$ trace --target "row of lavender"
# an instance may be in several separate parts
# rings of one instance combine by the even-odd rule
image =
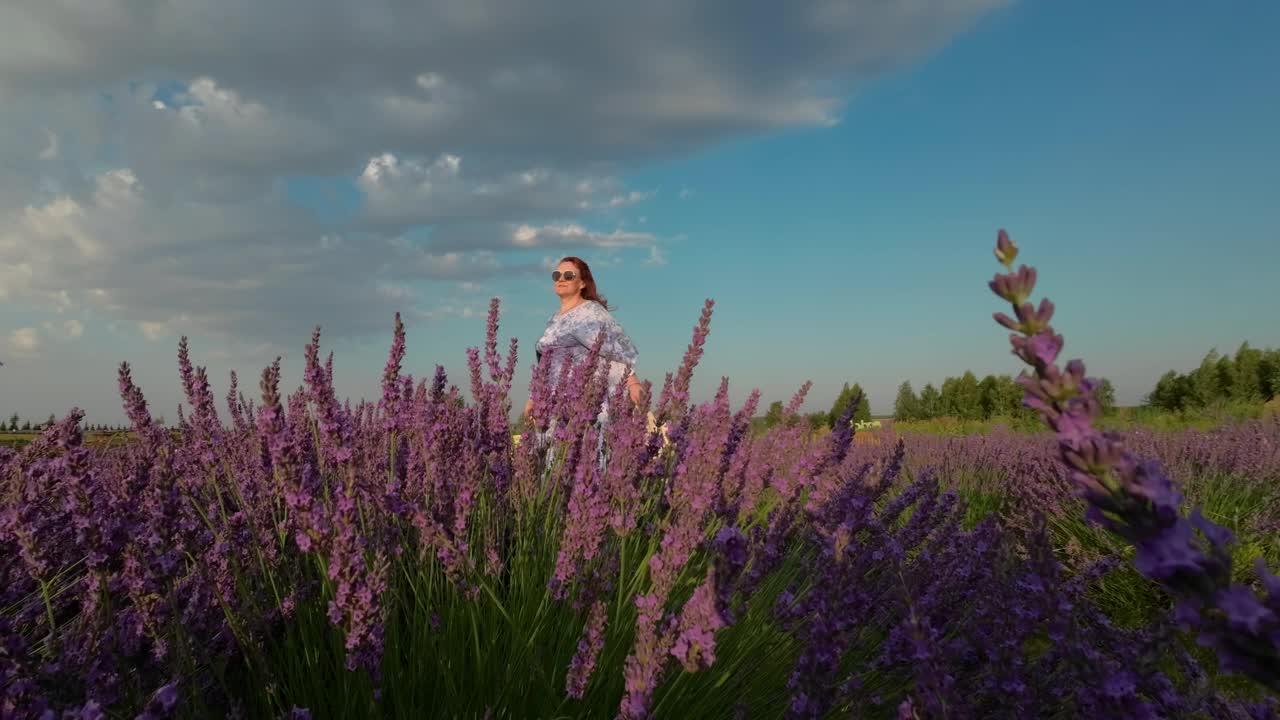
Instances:
[[[0,450],[4,497],[0,518],[0,665],[3,717],[207,716],[564,717],[1029,717],[1264,717],[1268,710],[1221,696],[1187,646],[1180,624],[1202,626],[1225,662],[1276,691],[1277,589],[1268,574],[1266,605],[1222,567],[1226,536],[1199,519],[1194,539],[1173,494],[1136,483],[1116,439],[1089,434],[1088,382],[1053,376],[1043,361],[1029,384],[1059,434],[1054,446],[1005,438],[974,440],[963,450],[918,439],[878,446],[852,443],[852,399],[839,431],[817,440],[798,427],[748,433],[758,394],[733,411],[725,379],[711,403],[690,404],[689,385],[707,336],[713,306],[708,302],[681,367],[634,409],[599,371],[596,351],[580,367],[536,368],[532,421],[541,440],[511,445],[508,396],[517,348],[499,354],[495,302],[485,348],[469,350],[469,398],[438,369],[429,382],[401,375],[405,336],[398,320],[380,400],[352,408],[335,397],[331,359],[321,363],[318,332],[307,349],[304,387],[281,394],[278,363],[262,373],[260,400],[248,400],[233,386],[222,418],[205,376],[179,347],[180,374],[191,408],[176,437],[153,422],[125,364],[119,386],[137,438],[122,449],[86,449],[75,412],[20,452]],[[1070,483],[1087,485],[1090,470],[1149,495],[1117,505],[1095,490],[1090,501],[1108,523],[1152,509],[1157,516],[1133,534],[1144,570],[1192,599],[1137,629],[1116,627],[1091,599],[1090,588],[1119,562],[1111,556],[1065,572],[1035,506],[1071,511]],[[1209,461],[1190,453],[1187,462],[1236,463],[1232,477],[1273,478],[1275,429],[1258,426],[1260,453],[1208,443]],[[1017,523],[993,515],[973,525],[951,480],[967,495],[989,468],[1002,468],[990,490],[1019,497]],[[604,429],[607,463],[597,463],[595,410],[609,392],[614,415]],[[1042,306],[1036,318],[1019,318],[1039,335],[1049,320]],[[552,371],[569,391],[552,398],[546,389]],[[651,408],[670,442],[646,430]],[[1096,449],[1082,462],[1081,437]],[[786,411],[797,412],[807,384]],[[1213,553],[1195,553],[1205,536]]]
[[[910,432],[898,434],[891,428],[884,431],[863,431],[865,442],[855,444],[852,452],[867,462],[887,455],[898,438],[905,442],[908,469],[932,468],[967,495],[990,496],[1018,502],[1024,507],[1041,509],[1057,515],[1078,516],[1080,503],[1073,490],[1069,468],[1060,460],[1058,439],[1051,434],[1034,434],[999,428],[989,433],[960,436]],[[1259,419],[1225,424],[1211,430],[1195,429],[1161,432],[1139,427],[1124,432],[1125,441],[1136,456],[1157,460],[1170,476],[1179,480],[1191,506],[1213,505],[1225,491],[1235,497],[1249,497],[1249,512],[1231,520],[1243,532],[1255,537],[1280,539],[1280,414]]]

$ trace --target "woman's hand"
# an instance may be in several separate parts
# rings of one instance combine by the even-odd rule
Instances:
[[[631,374],[628,380],[628,386],[629,394],[633,403],[638,407],[640,403],[642,385],[635,375]]]
[[[522,416],[526,418],[529,417],[533,407],[533,401],[531,397],[526,403]]]

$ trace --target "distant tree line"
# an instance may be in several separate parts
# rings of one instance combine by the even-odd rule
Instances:
[[[969,420],[987,420],[999,417],[1034,419],[1034,413],[1022,405],[1023,387],[1010,375],[987,375],[981,380],[970,370],[957,377],[947,377],[939,388],[929,382],[917,396],[909,381],[900,384],[894,405],[893,418],[900,421],[917,421],[948,417]],[[756,419],[756,429],[770,428],[784,423],[790,426],[807,425],[810,429],[833,428],[852,397],[861,393],[862,399],[853,416],[854,423],[872,420],[869,398],[858,383],[845,383],[829,410],[794,416],[784,422],[784,402],[773,401],[764,416]],[[1114,410],[1114,387],[1108,379],[1102,379],[1098,391],[1105,413]]]
[[[917,396],[909,380],[899,386],[894,405],[894,419],[900,421],[919,421],[947,417],[965,420],[987,420],[1000,417],[1030,417],[1033,412],[1023,406],[1024,387],[1011,375],[987,375],[980,381],[972,371],[965,371],[961,376],[944,378],[940,389],[928,382]],[[1098,394],[1105,413],[1114,410],[1114,388],[1111,382],[1104,378],[1099,383]]]
[[[58,419],[52,413],[44,422],[33,422],[29,420],[24,420],[15,412],[5,421],[0,418],[0,432],[40,432],[57,423]],[[97,424],[83,424],[82,429],[86,432],[104,433],[121,432],[126,432],[131,429],[125,425]],[[156,417],[156,423],[164,425],[163,417]]]
[[[43,422],[33,422],[29,420],[21,420],[19,415],[16,413],[11,415],[7,423],[0,422],[0,431],[17,432],[37,432],[45,429],[56,423],[56,418],[52,413],[47,420]]]
[[[1280,349],[1255,349],[1244,341],[1233,356],[1219,354],[1215,349],[1206,354],[1199,366],[1186,374],[1170,370],[1161,377],[1145,400],[1147,406],[1168,411],[1193,410],[1230,402],[1267,402],[1280,395]]]
[[[845,383],[834,401],[829,411],[820,411],[794,416],[785,423],[789,426],[806,425],[812,430],[817,430],[823,427],[832,428],[841,417],[846,407],[852,400],[854,396],[861,394],[862,400],[854,411],[853,422],[871,420],[870,404],[868,397],[859,384]],[[756,418],[756,429],[773,427],[783,423],[784,405],[783,401],[773,401],[763,418]]]

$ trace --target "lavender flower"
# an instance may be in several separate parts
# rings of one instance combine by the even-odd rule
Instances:
[[[604,644],[604,630],[608,618],[605,602],[598,600],[593,604],[581,638],[566,677],[566,694],[576,699],[582,699],[600,653]]]
[[[401,367],[405,354],[405,334],[404,325],[398,312],[395,315],[395,322],[393,342],[383,378],[382,410],[388,424],[387,431],[395,430],[396,420],[401,417],[398,408],[402,394],[399,382]]]
[[[1196,508],[1188,518],[1181,515],[1182,496],[1156,463],[1140,461],[1131,454],[1119,434],[1099,431],[1092,425],[1101,410],[1095,394],[1097,381],[1086,377],[1083,361],[1071,360],[1063,370],[1055,364],[1064,342],[1050,325],[1054,307],[1046,298],[1035,310],[1027,300],[1035,286],[1036,272],[1022,265],[1016,272],[996,276],[990,283],[991,290],[1012,304],[1017,320],[997,312],[995,320],[1016,332],[1010,336],[1013,353],[1032,368],[1033,374],[1022,374],[1019,379],[1026,389],[1025,404],[1037,411],[1057,434],[1061,458],[1089,507],[1087,517],[1131,542],[1137,551],[1133,563],[1140,573],[1160,584],[1179,600],[1176,616],[1186,625],[1199,629],[1201,642],[1216,649],[1224,669],[1243,673],[1280,692],[1280,591],[1260,564],[1259,571],[1267,586],[1265,601],[1260,601],[1248,587],[1232,584],[1231,532],[1205,519]],[[998,234],[996,254],[1001,263],[1010,269],[1019,251],[1003,229]]]
[[[694,329],[693,338],[687,349],[681,364],[673,379],[665,386],[658,402],[657,423],[660,425],[670,420],[678,423],[688,408],[689,389],[694,369],[701,358],[706,340],[709,334],[711,317],[714,309],[714,300],[706,299],[698,324]]]
[[[1091,601],[1090,588],[1113,563],[1077,551],[1070,574],[1060,566],[1036,509],[1066,513],[1063,488],[1108,453],[1077,439],[1077,465],[1064,465],[1054,442],[1009,434],[954,440],[880,434],[864,444],[846,426],[817,439],[795,420],[810,383],[801,387],[786,410],[784,426],[761,434],[749,427],[760,393],[733,412],[726,378],[707,404],[686,397],[710,326],[708,302],[680,371],[667,375],[657,412],[667,414],[669,444],[648,429],[651,386],[633,408],[622,384],[610,387],[598,361],[534,369],[535,434],[513,449],[506,414],[517,348],[498,356],[496,300],[482,347],[469,352],[471,392],[465,396],[440,368],[425,382],[403,373],[404,324],[397,322],[378,400],[338,401],[331,354],[322,363],[316,334],[307,348],[304,384],[285,395],[279,359],[261,372],[261,404],[244,401],[233,375],[227,428],[217,421],[205,373],[179,345],[179,374],[187,400],[179,433],[156,424],[124,364],[119,389],[136,436],[118,447],[87,447],[76,410],[20,451],[0,449],[0,556],[0,678],[0,717],[160,716],[193,712],[226,717],[397,714],[427,696],[447,715],[518,715],[535,706],[596,712],[620,690],[622,717],[645,717],[707,687],[737,696],[721,712],[735,716],[890,714],[901,703],[916,716],[1248,717],[1214,690],[1196,661],[1177,645],[1171,618],[1134,630],[1118,628]],[[1137,437],[1133,443],[1185,473],[1267,474],[1280,467],[1280,423],[1208,435]],[[1265,603],[1240,586],[1213,586],[1213,608],[1182,603],[1179,617],[1231,631],[1214,635],[1223,656],[1257,658],[1256,647],[1239,642],[1270,631],[1280,581],[1262,571]],[[1054,357],[1062,343],[1048,328],[1052,305],[1030,306],[1032,272],[1001,284],[1024,307],[1008,322],[1051,334],[1019,346],[1031,358]],[[1156,550],[1140,554],[1150,568],[1178,567],[1168,581],[1195,594],[1227,564],[1207,549],[1194,573]],[[989,519],[966,531],[963,495],[969,489],[989,495],[1019,493],[1016,518]],[[740,652],[761,637],[771,656],[795,658],[790,673],[763,679],[764,663]],[[1064,388],[1086,386],[1070,367],[1034,397],[1050,409]],[[1194,514],[1185,522],[1204,549],[1226,540]],[[1152,507],[1176,509],[1175,488],[1145,484]],[[1089,429],[1067,417],[1059,434],[1089,439]],[[570,617],[582,625],[576,639],[556,627]],[[552,675],[519,670],[534,659]],[[559,392],[548,392],[554,372],[563,373]],[[1267,508],[1258,528],[1280,517]],[[763,620],[768,628],[729,626]]]
[[[677,627],[677,637],[669,653],[679,661],[686,671],[693,672],[710,667],[715,661],[715,632],[728,624],[718,611],[714,568],[709,570],[707,576],[684,606]]]

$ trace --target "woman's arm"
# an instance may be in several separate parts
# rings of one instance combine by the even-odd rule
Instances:
[[[632,402],[638,407],[640,403],[640,399],[642,390],[642,385],[633,371],[628,376],[628,389]]]
[[[638,353],[633,342],[618,322],[603,309],[596,306],[594,310],[575,319],[569,330],[577,343],[586,348],[591,348],[602,331],[605,335],[600,352],[602,357],[610,361],[634,366],[638,358]]]
[[[571,331],[577,341],[585,347],[591,348],[602,330],[606,334],[601,349],[601,355],[611,363],[629,365],[633,368],[627,375],[627,384],[629,395],[633,403],[639,405],[642,386],[634,371],[634,366],[638,357],[638,353],[633,342],[620,325],[607,311],[600,308],[594,313],[587,315],[573,324]]]

